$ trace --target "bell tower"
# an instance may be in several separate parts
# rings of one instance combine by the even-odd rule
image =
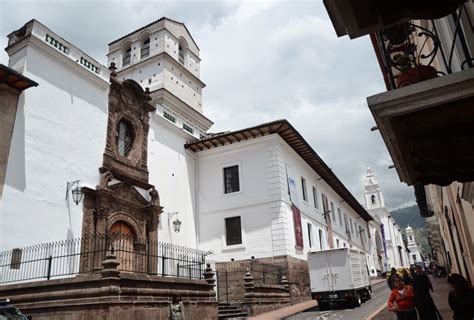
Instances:
[[[385,206],[383,194],[379,186],[377,179],[372,171],[370,167],[368,167],[366,176],[364,182],[364,195],[366,207],[368,209],[373,209],[386,207]]]
[[[184,24],[164,17],[114,41],[109,44],[108,64],[114,63],[117,68],[117,79],[124,81],[128,79],[133,79],[144,89],[148,87],[152,98],[151,102],[157,109],[156,113],[187,133],[197,138],[201,138],[213,123],[203,115],[202,104],[202,91],[205,85],[200,78],[200,50],[193,38]]]

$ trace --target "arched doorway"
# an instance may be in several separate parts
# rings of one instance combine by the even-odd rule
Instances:
[[[134,245],[136,236],[131,227],[127,223],[120,221],[116,221],[111,227],[109,231],[110,239],[110,244],[111,248],[113,248],[118,261],[120,262],[118,269],[125,271],[134,271],[134,258],[135,254],[134,249]]]

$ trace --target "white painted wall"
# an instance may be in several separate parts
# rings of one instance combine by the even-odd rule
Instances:
[[[214,250],[215,260],[246,259],[252,256],[257,258],[287,254],[305,260],[309,250],[320,250],[319,229],[323,234],[322,249],[328,248],[326,223],[322,215],[321,191],[325,193],[331,201],[341,200],[339,196],[321,180],[318,181],[319,176],[289,147],[279,135],[271,135],[208,150],[197,152],[199,164],[199,247],[206,250]],[[297,196],[291,199],[301,212],[304,246],[302,250],[295,248],[294,225],[286,177],[287,171],[291,171],[297,182]],[[227,246],[225,240],[225,217],[241,216],[243,245]],[[223,167],[239,165],[240,192],[224,194]],[[350,245],[342,225],[337,221],[334,230],[334,237],[338,239],[341,247]],[[344,203],[338,203],[342,213],[346,212],[359,225],[366,226],[356,218],[357,214]],[[301,175],[306,179],[307,189],[307,201],[302,198]],[[315,207],[312,192],[313,185],[317,190],[318,208]],[[360,249],[360,238],[352,242],[353,247]],[[308,232],[312,232],[312,244],[310,248]],[[363,238],[368,233],[364,231]]]
[[[183,146],[189,138],[189,134],[163,118],[157,108],[157,112],[150,117],[150,128],[148,142],[148,160],[149,182],[155,186],[159,193],[161,205],[164,207],[160,222],[158,229],[158,237],[160,241],[170,242],[183,245],[190,247],[196,247],[196,234],[195,227],[197,222],[195,206],[196,200],[196,161],[193,155],[186,152]],[[172,224],[175,219],[179,219],[182,223],[180,233],[174,233]],[[178,215],[170,215],[165,213],[178,212]],[[172,218],[168,224],[169,216]]]
[[[99,177],[98,169],[101,165],[104,148],[107,119],[107,107],[108,83],[78,65],[44,42],[32,36],[29,45],[14,53],[11,59],[14,63],[13,67],[39,84],[36,90],[26,90],[20,99],[16,117],[3,195],[0,210],[0,246],[1,250],[81,236],[82,212],[82,203],[78,207],[71,201],[65,202],[66,182],[81,179],[81,184],[93,187],[97,184]]]

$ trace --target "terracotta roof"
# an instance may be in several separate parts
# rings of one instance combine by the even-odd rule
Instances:
[[[197,44],[189,31],[184,23],[165,17],[161,17],[161,18],[150,23],[144,26],[117,39],[113,41],[108,44],[109,46],[131,35],[148,27],[152,25],[165,19],[175,23],[183,25],[186,30],[190,36],[192,40],[198,49],[199,50],[200,50],[198,45]]]
[[[0,84],[4,83],[11,87],[12,87],[21,91],[25,90],[33,86],[39,86],[36,82],[26,77],[12,69],[0,63]]]
[[[195,152],[211,149],[263,136],[274,134],[279,134],[291,148],[308,163],[315,172],[349,205],[366,221],[374,220],[370,215],[354,197],[326,164],[305,140],[297,130],[286,120],[277,120],[275,121],[236,131],[218,134],[211,137],[186,144],[185,148],[189,149]]]

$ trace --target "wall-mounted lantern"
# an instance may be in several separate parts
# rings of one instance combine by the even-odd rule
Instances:
[[[71,191],[73,202],[77,205],[82,201],[83,197],[83,192],[79,184],[80,180],[75,180],[77,181],[67,182],[66,199],[67,201],[69,198],[69,191]]]
[[[173,220],[173,229],[175,233],[179,233],[180,231],[181,226],[182,222],[178,219],[177,218],[174,222]],[[164,213],[168,215],[168,226],[170,227],[172,217],[176,215],[177,216],[179,212],[174,212]]]

